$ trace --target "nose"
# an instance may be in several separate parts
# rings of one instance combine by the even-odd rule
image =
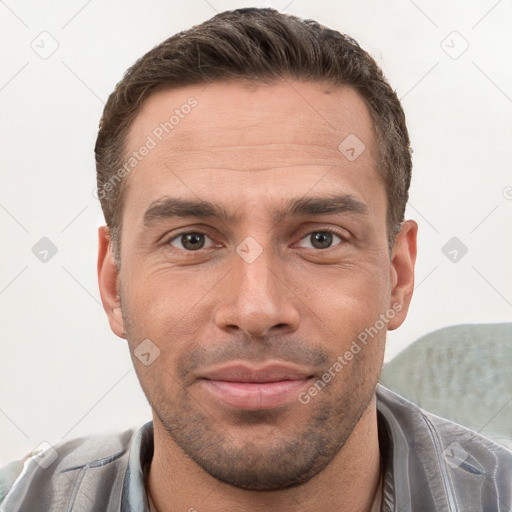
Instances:
[[[270,250],[265,249],[253,260],[241,251],[233,254],[230,270],[223,281],[217,306],[215,310],[215,323],[220,329],[231,332],[239,330],[243,331],[250,337],[262,337],[269,334],[278,334],[282,335],[297,330],[299,325],[300,317],[297,305],[299,300],[295,295],[284,273],[284,263],[277,261],[277,257],[272,254]],[[251,246],[251,251],[258,250]]]

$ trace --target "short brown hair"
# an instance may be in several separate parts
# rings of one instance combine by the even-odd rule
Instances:
[[[121,225],[124,196],[124,173],[119,173],[125,158],[125,143],[128,132],[144,101],[156,91],[225,80],[239,80],[266,82],[287,77],[301,80],[351,86],[360,93],[369,108],[375,127],[379,160],[378,172],[384,183],[387,195],[387,231],[390,249],[404,216],[411,176],[412,165],[410,143],[403,110],[395,91],[391,87],[373,58],[352,38],[324,26],[313,20],[306,20],[268,8],[245,8],[220,13],[207,21],[171,37],[149,51],[128,69],[109,97],[102,116],[95,148],[98,194],[110,234],[116,263],[120,264]],[[118,178],[119,186],[115,186],[114,178]]]

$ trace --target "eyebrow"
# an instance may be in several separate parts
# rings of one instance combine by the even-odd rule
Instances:
[[[228,211],[223,205],[216,205],[208,201],[198,200],[189,200],[166,196],[152,202],[144,214],[142,220],[143,226],[150,227],[157,222],[178,217],[197,218],[203,219],[216,218],[228,223],[235,223],[240,219],[237,215]],[[288,217],[311,216],[347,213],[351,214],[368,215],[368,207],[363,203],[349,194],[315,197],[306,197],[289,200],[283,207],[274,207],[270,212],[274,222],[279,222]]]

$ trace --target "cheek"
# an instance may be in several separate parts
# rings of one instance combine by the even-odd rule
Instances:
[[[197,329],[198,325],[197,319],[198,312],[201,308],[203,301],[208,301],[208,297],[212,292],[222,275],[218,272],[199,269],[173,269],[164,263],[154,267],[133,272],[126,290],[130,305],[130,311],[138,328],[151,333],[159,334],[170,333],[174,330],[187,332]]]
[[[315,319],[336,334],[344,333],[353,336],[363,329],[373,324],[386,309],[389,304],[390,293],[389,270],[383,265],[365,265],[358,263],[336,268],[313,267],[294,278],[293,288],[295,293],[303,302],[303,318]]]
[[[310,319],[305,323],[313,339],[317,339],[330,354],[329,363],[331,370],[336,376],[333,380],[333,389],[349,389],[353,382],[362,382],[366,372],[372,383],[381,372],[384,355],[386,331],[393,315],[385,315],[389,308],[389,284],[385,277],[386,272],[348,273],[336,281],[334,279],[310,300],[310,306],[315,314],[307,313]]]

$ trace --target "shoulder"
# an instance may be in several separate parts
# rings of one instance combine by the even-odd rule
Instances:
[[[434,500],[441,507],[454,502],[463,508],[473,503],[481,503],[485,510],[502,510],[503,505],[512,506],[512,451],[470,429],[430,413],[379,384],[377,391],[377,406],[380,414],[385,420],[387,432],[391,445],[393,472],[394,476],[408,481],[411,486],[413,481],[426,491],[430,489],[429,499]]]
[[[412,436],[429,433],[429,439],[433,436],[443,442],[443,446],[457,440],[464,443],[469,449],[479,451],[489,449],[494,450],[498,456],[502,456],[507,460],[511,460],[512,452],[509,448],[505,447],[470,429],[424,410],[412,402],[383,386],[379,384],[377,392],[378,409],[388,411],[384,416],[403,427],[403,431],[408,433]]]
[[[103,477],[109,471],[118,471],[126,460],[131,441],[137,429],[133,428],[120,432],[114,432],[81,437],[52,445],[48,443],[43,443],[34,451],[0,469],[0,497],[1,511],[19,510],[15,507],[21,504],[25,506],[24,510],[60,510],[60,506],[68,499],[77,476],[82,469],[92,467],[103,467]],[[42,498],[45,503],[39,508],[31,508],[31,502]]]

